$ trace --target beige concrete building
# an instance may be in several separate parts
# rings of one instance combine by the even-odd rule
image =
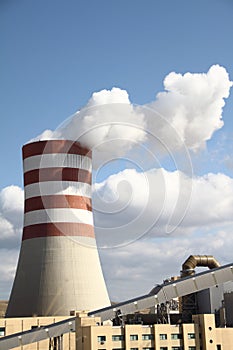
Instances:
[[[14,349],[21,350],[61,350],[124,350],[216,350],[229,350],[233,348],[233,328],[229,327],[215,328],[215,318],[213,314],[197,315],[193,316],[193,323],[176,325],[166,324],[143,325],[141,324],[127,324],[123,326],[112,326],[109,321],[102,325],[100,317],[88,317],[86,313],[77,313],[75,330],[63,335],[62,344],[56,344],[53,339],[47,339],[37,343],[33,343],[26,346],[22,346]],[[0,336],[8,335],[14,333],[32,329],[33,327],[44,326],[65,319],[61,317],[34,317],[32,318],[24,318],[0,319]]]
[[[233,328],[215,328],[215,318],[213,314],[206,314],[204,315],[197,315],[193,316],[193,323],[189,324],[172,325],[168,324],[140,325],[136,325],[126,324],[124,327],[120,326],[114,327],[109,325],[99,326],[100,319],[96,318],[91,319],[81,315],[77,318],[76,325],[76,349],[81,350],[124,350],[203,350],[229,350],[233,348]]]

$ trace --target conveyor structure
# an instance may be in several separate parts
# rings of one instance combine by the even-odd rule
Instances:
[[[164,303],[174,298],[179,297],[200,291],[218,285],[231,281],[233,281],[233,264],[229,264],[217,268],[179,279],[178,280],[158,285],[153,289],[151,293],[111,306],[89,312],[87,316],[99,316],[103,321],[115,318],[116,312],[121,315],[132,313]],[[59,337],[64,334],[75,330],[75,316],[62,321],[52,324],[48,326],[19,333],[14,334],[0,338],[0,350],[7,350],[24,345],[50,338]]]

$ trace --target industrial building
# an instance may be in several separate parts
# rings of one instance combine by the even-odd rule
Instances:
[[[135,350],[230,350],[233,338],[233,294],[232,290],[233,266],[229,265],[214,267],[209,270],[199,273],[189,268],[190,275],[182,277],[165,281],[152,289],[150,293],[115,305],[92,311],[71,311],[72,317],[66,316],[4,318],[0,319],[0,350],[14,349],[23,350],[43,350],[47,349],[54,350],[114,350],[118,349]],[[190,256],[187,261],[199,259],[200,263],[216,260],[212,257],[204,256]],[[191,321],[187,321],[187,314],[191,317]],[[188,310],[188,297],[191,301]],[[186,301],[182,304],[184,297]]]
[[[209,350],[213,349],[218,350],[228,350],[232,349],[233,328],[216,328],[215,322],[213,314],[197,315],[193,317],[193,322],[188,324],[155,324],[151,325],[131,324],[126,324],[123,326],[101,325],[101,321],[99,317],[89,317],[84,313],[77,313],[76,320],[76,330],[71,329],[69,333],[53,338],[46,337],[46,339],[39,342],[32,342],[31,344],[22,346],[19,338],[18,342],[19,346],[13,349],[22,350],[28,349],[33,350],[63,349],[70,350],[102,350],[106,349],[145,350],[202,350]],[[3,329],[2,325],[5,324],[5,330],[9,329],[12,332],[16,332],[23,327],[29,329],[55,321],[51,318],[29,318],[27,319],[12,319],[0,320],[0,329]],[[56,321],[60,320],[57,316]]]
[[[233,342],[233,264],[221,266],[213,256],[191,255],[182,265],[181,273],[153,287],[149,293],[111,306],[103,276],[95,240],[91,202],[91,152],[76,142],[64,140],[51,140],[29,143],[23,147],[25,199],[24,226],[18,266],[9,302],[4,317],[0,317],[0,350],[16,349],[21,350],[231,350]],[[196,267],[206,267],[205,271],[197,273]]]

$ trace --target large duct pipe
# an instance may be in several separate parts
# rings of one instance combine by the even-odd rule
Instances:
[[[213,256],[209,255],[190,255],[186,261],[184,262],[182,266],[181,277],[183,277],[191,275],[195,273],[195,269],[198,265],[200,267],[202,266],[207,267],[210,269],[216,268],[221,266],[220,265],[219,263]]]
[[[204,266],[202,267],[207,267],[210,269],[216,268],[220,266],[219,262],[212,256],[210,255],[190,255],[186,261],[182,264],[181,278],[195,274],[195,269],[198,265],[198,267]],[[197,314],[198,312],[198,308],[197,293],[190,293],[192,294],[184,295],[181,299],[182,321],[185,323],[191,323],[192,321],[192,315]]]
[[[23,147],[25,200],[24,217],[24,226],[20,253],[17,270],[6,314],[7,317],[60,315],[64,316],[69,314],[71,310],[92,310],[111,305],[109,299],[101,267],[95,239],[91,201],[91,182],[92,174],[91,169],[92,163],[90,150],[81,147],[79,143],[65,140],[51,140],[49,141],[40,141],[27,144]]]

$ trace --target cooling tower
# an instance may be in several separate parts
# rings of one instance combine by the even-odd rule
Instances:
[[[69,315],[71,310],[92,310],[111,305],[109,299],[100,263],[94,232],[91,199],[91,152],[87,149],[81,147],[79,143],[65,140],[51,140],[28,143],[23,148],[25,206],[24,211],[24,224],[22,240],[17,270],[6,315],[7,317],[61,315]]]

